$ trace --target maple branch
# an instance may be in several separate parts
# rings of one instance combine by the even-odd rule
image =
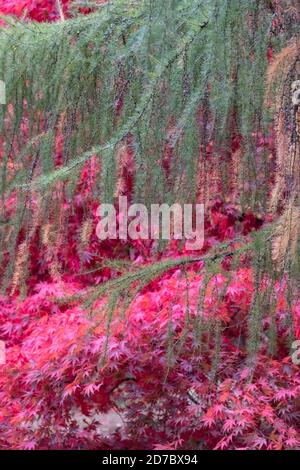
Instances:
[[[122,385],[127,382],[130,381],[137,382],[136,378],[132,377],[127,377],[125,378],[120,381],[109,391],[109,395],[110,395]]]

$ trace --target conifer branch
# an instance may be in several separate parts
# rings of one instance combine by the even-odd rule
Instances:
[[[32,189],[42,189],[58,181],[62,181],[68,178],[69,174],[79,166],[83,164],[93,156],[108,151],[113,150],[128,134],[134,130],[140,121],[148,107],[162,78],[175,61],[179,59],[186,49],[194,42],[200,31],[204,29],[208,24],[208,19],[201,23],[196,32],[188,33],[182,41],[177,49],[173,52],[161,63],[157,65],[155,72],[146,92],[142,95],[134,113],[116,134],[105,144],[95,146],[81,155],[74,159],[68,164],[48,174],[43,175],[32,182],[17,186],[29,192]],[[195,96],[199,97],[199,91],[192,97],[195,102]],[[181,120],[181,128],[185,120]],[[182,115],[185,117],[186,112]]]
[[[217,248],[219,252],[198,257],[192,256],[173,259],[166,259],[159,262],[153,263],[149,266],[139,268],[106,282],[99,287],[93,287],[71,298],[59,299],[63,303],[67,303],[71,300],[77,300],[83,297],[88,297],[87,305],[90,306],[98,298],[104,295],[116,294],[122,297],[122,291],[128,294],[129,290],[134,283],[138,284],[142,287],[150,283],[156,278],[177,267],[183,267],[187,265],[202,262],[207,266],[235,255],[240,254],[254,250],[257,243],[258,238],[270,241],[273,228],[273,224],[271,224],[253,235],[252,240],[245,240],[245,237],[239,237],[220,244]],[[227,249],[237,243],[241,243],[241,247],[234,249]],[[103,265],[97,267],[95,271],[100,270],[107,266],[105,262]],[[108,261],[107,267],[113,268],[113,261]],[[86,273],[82,273],[82,275],[89,274],[94,271],[91,270]],[[135,293],[139,292],[139,287],[136,288]],[[114,267],[118,270],[118,264]]]

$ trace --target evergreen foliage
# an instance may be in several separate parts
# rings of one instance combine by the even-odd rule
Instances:
[[[257,142],[270,133],[272,115],[288,136],[283,155],[293,161],[293,176],[299,171],[299,136],[296,111],[291,117],[290,83],[297,78],[297,56],[289,62],[289,67],[277,84],[271,79],[269,94],[275,107],[272,114],[265,97],[268,51],[271,46],[279,51],[295,37],[296,24],[290,19],[283,33],[274,34],[273,14],[268,2],[252,0],[210,0],[154,0],[140,1],[116,0],[103,6],[93,14],[51,24],[29,23],[6,19],[10,26],[0,30],[0,78],[6,82],[7,104],[0,107],[1,149],[1,219],[0,251],[3,256],[2,275],[4,292],[12,282],[14,292],[25,288],[27,272],[30,268],[30,245],[35,242],[49,246],[57,245],[63,227],[74,212],[75,194],[85,165],[93,157],[99,161],[100,173],[93,183],[92,195],[102,202],[114,202],[122,190],[122,167],[130,168],[133,179],[132,200],[148,206],[152,203],[195,203],[209,200],[208,162],[207,147],[214,141],[214,166],[220,194],[225,197],[234,184],[242,211],[253,210],[264,219],[269,208],[271,162],[257,153]],[[254,241],[245,240],[246,248],[252,251],[256,280],[256,287],[249,320],[249,353],[254,356],[259,346],[264,311],[271,309],[272,295],[261,294],[259,287],[267,275],[273,281],[280,278],[299,289],[299,234],[297,217],[299,205],[299,176],[295,176],[291,191],[281,188],[276,197],[275,212],[284,211],[272,259],[270,229],[263,230],[254,237]],[[159,263],[123,278],[118,278],[96,290],[89,301],[108,292],[113,292],[108,304],[109,319],[127,288],[136,280],[139,289],[166,270],[187,262],[183,259]],[[232,148],[234,139],[238,140],[239,165],[233,169]],[[218,324],[213,326],[216,336],[216,358],[219,353],[221,331]],[[7,217],[6,208],[12,196],[16,209],[11,217]],[[88,205],[81,210],[85,213],[83,224],[89,222],[91,209]],[[123,148],[132,154],[132,163],[125,160]],[[53,275],[59,275],[60,266],[54,265]],[[284,102],[284,116],[276,104]],[[66,212],[62,212],[61,201],[68,205]],[[282,231],[287,236],[283,244]],[[269,337],[277,336],[273,329]],[[241,261],[237,253],[235,263]],[[287,235],[286,226],[292,227]]]

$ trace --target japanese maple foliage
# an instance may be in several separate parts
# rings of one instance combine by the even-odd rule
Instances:
[[[42,22],[56,21],[61,19],[61,13],[66,18],[70,16],[70,7],[74,0],[60,0],[60,6],[61,10],[60,12],[57,0],[0,0],[0,14],[15,16],[19,18]],[[91,12],[91,8],[79,8],[80,13],[87,13]],[[98,0],[98,4],[105,3],[108,0]]]
[[[0,5],[0,13],[8,15],[14,15],[18,17],[24,18],[28,18],[32,20],[39,21],[53,21],[59,19],[59,13],[56,0],[19,0],[15,1],[11,0],[1,0]],[[69,4],[71,3],[70,0],[61,0],[61,4],[65,13],[67,13]]]
[[[180,270],[166,276],[138,296],[123,319],[116,312],[109,327],[109,337],[102,313],[103,300],[98,300],[94,306],[94,315],[90,318],[77,301],[62,307],[56,299],[79,291],[80,285],[66,283],[37,285],[35,293],[23,302],[15,301],[7,305],[2,298],[3,332],[8,342],[8,363],[1,367],[1,404],[0,421],[2,448],[39,449],[138,449],[194,449],[294,449],[300,446],[299,418],[300,408],[299,398],[300,386],[299,371],[283,348],[276,359],[272,359],[262,351],[253,370],[248,366],[245,349],[246,320],[253,288],[252,275],[250,269],[239,269],[226,289],[225,299],[217,303],[213,292],[226,284],[226,276],[216,275],[209,283],[202,313],[204,320],[218,317],[226,327],[220,360],[213,378],[211,374],[214,359],[209,346],[213,347],[213,339],[207,341],[207,348],[201,350],[195,334],[194,322],[197,317],[197,293],[203,278],[196,265],[188,274],[189,301],[186,296],[187,275]],[[109,434],[103,430],[104,415],[113,409],[121,415],[121,424]],[[279,302],[277,315],[283,337],[287,307]],[[185,316],[188,307],[190,323]],[[299,305],[294,314],[299,318]]]

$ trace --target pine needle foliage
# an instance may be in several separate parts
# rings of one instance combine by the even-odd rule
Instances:
[[[114,155],[119,144],[131,135],[136,157],[135,179],[139,202],[169,198],[188,201],[195,197],[196,188],[190,188],[198,162],[198,149],[200,145],[199,124],[194,117],[200,106],[209,105],[214,117],[214,136],[224,147],[234,106],[238,106],[238,129],[247,139],[260,121],[264,92],[267,41],[271,18],[257,2],[235,2],[157,1],[133,3],[117,1],[95,14],[49,25],[17,24],[1,31],[1,77],[7,85],[7,107],[1,107],[1,125],[7,144],[3,166],[2,193],[6,195],[11,191],[25,192],[50,190],[59,181],[69,179],[71,174],[94,154],[101,160],[102,180],[98,188],[107,203],[113,198],[116,189],[111,185],[116,179],[116,163]],[[163,149],[167,141],[176,154],[167,175],[158,170],[160,163],[163,168]],[[63,134],[63,165],[57,169],[52,157],[57,133]],[[14,175],[5,166],[13,156],[16,160]],[[22,125],[25,119],[29,121],[29,135],[24,136]],[[125,102],[116,119],[116,107],[121,99]],[[207,89],[209,85],[211,90],[207,104]],[[251,55],[255,48],[255,62]],[[183,174],[179,182],[178,171]],[[248,169],[251,175],[251,163]]]
[[[278,180],[272,208],[280,211],[279,200],[283,201],[284,213],[281,217],[273,246],[273,258],[280,267],[280,273],[273,263],[269,230],[263,231],[247,249],[253,252],[256,286],[249,323],[249,354],[253,356],[257,351],[266,298],[261,298],[259,287],[266,272],[273,279],[286,276],[296,279],[299,275],[299,130],[298,105],[293,108],[290,90],[291,83],[300,77],[296,67],[299,52],[298,43],[293,43],[296,23],[291,21],[284,33],[277,35],[273,45],[280,53],[277,61],[268,66],[267,51],[273,39],[271,2],[252,0],[150,0],[140,1],[116,0],[105,5],[92,14],[50,24],[23,23],[5,19],[10,25],[0,30],[0,79],[6,83],[7,104],[0,107],[1,159],[1,204],[3,208],[11,195],[15,194],[16,208],[14,218],[1,221],[0,252],[8,255],[2,278],[4,289],[9,280],[13,278],[13,288],[24,281],[29,246],[42,224],[41,242],[53,260],[53,277],[60,278],[60,268],[56,254],[61,229],[68,219],[57,202],[59,192],[69,204],[71,214],[74,192],[85,164],[94,156],[99,160],[101,175],[94,184],[93,193],[101,202],[113,202],[122,189],[120,178],[124,146],[132,151],[134,163],[134,201],[148,206],[152,203],[195,203],[200,192],[198,175],[205,176],[206,155],[204,150],[211,140],[215,141],[215,168],[221,169],[221,192],[226,195],[230,186],[232,163],[230,155],[232,128],[243,144],[239,154],[239,163],[234,175],[242,208],[262,211],[267,207],[270,185],[267,159],[262,179],[256,147],[258,135],[267,132],[273,114],[277,120]],[[108,321],[124,294],[135,281],[138,290],[165,271],[192,260],[162,262],[111,281],[91,294],[88,304],[101,295],[112,293],[108,304]],[[211,326],[215,339],[216,358],[220,355],[221,328],[218,323]],[[80,235],[83,248],[90,228],[88,209]],[[60,165],[54,158],[58,140],[62,145]],[[284,185],[292,173],[293,187],[287,196]],[[203,337],[203,325],[195,325],[199,336]],[[212,270],[221,269],[220,263],[213,262]],[[172,156],[166,161],[166,147]],[[272,114],[269,105],[271,101],[275,106]],[[203,192],[209,190],[207,180]],[[199,292],[199,305],[203,295]],[[216,374],[217,363],[212,367]]]

